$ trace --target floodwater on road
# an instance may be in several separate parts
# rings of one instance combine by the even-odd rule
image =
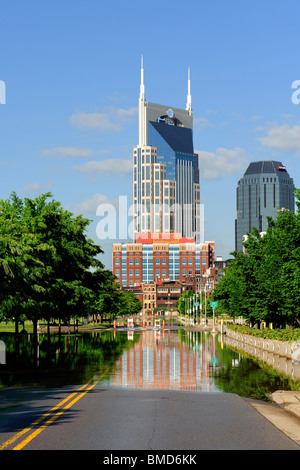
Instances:
[[[215,380],[216,371],[220,368],[219,356],[217,349],[217,338],[213,335],[182,330],[174,331],[148,331],[141,334],[138,342],[134,346],[123,353],[121,357],[117,360],[109,378],[104,382],[112,386],[142,389],[159,389],[193,391],[220,391]]]
[[[57,387],[82,384],[102,376],[100,384],[106,387],[116,387],[142,389],[158,389],[200,392],[235,393],[244,397],[265,400],[266,394],[279,390],[300,390],[300,382],[255,359],[241,353],[223,343],[222,335],[208,332],[179,329],[165,329],[156,330],[140,330],[136,329],[129,331],[109,330],[98,330],[60,335],[52,333],[49,338],[47,334],[40,333],[36,358],[33,354],[32,335],[28,334],[22,336],[17,349],[14,334],[2,334],[0,338],[6,345],[6,364],[0,364],[0,388],[19,387]]]

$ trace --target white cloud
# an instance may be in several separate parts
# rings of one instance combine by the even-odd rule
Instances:
[[[85,158],[90,156],[94,153],[91,149],[87,148],[75,147],[55,147],[57,148],[50,149],[46,149],[42,151],[43,154],[49,156],[57,156],[64,157],[79,158],[83,157]]]
[[[229,176],[233,175],[239,171],[244,170],[247,165],[249,160],[244,149],[238,148],[232,149],[218,148],[215,153],[211,152],[203,151],[196,151],[199,155],[200,178],[207,179],[217,179],[225,176]]]
[[[194,118],[194,126],[195,130],[200,130],[202,128],[211,127],[213,126],[209,121],[207,118],[202,117],[196,118],[198,117]]]
[[[111,175],[124,174],[132,174],[132,161],[124,159],[107,159],[100,161],[91,161],[79,166],[74,167],[79,171],[91,174],[107,174]]]
[[[92,199],[87,199],[75,206],[73,211],[75,215],[82,214],[86,214],[95,215],[97,209],[99,205],[106,204],[111,204],[117,207],[118,203],[117,199],[111,200],[106,196],[102,194],[98,193],[96,193],[93,197]]]
[[[121,122],[126,122],[130,120],[134,117],[138,115],[138,108],[136,107],[131,107],[133,108],[126,109],[120,108],[116,109],[114,108],[110,108],[110,112],[112,116],[116,115],[116,119]]]
[[[115,123],[111,121],[109,115],[102,113],[91,113],[89,114],[81,112],[71,116],[70,119],[70,123],[75,127],[81,129],[86,128],[102,130],[115,130],[119,131],[121,129],[120,125]]]
[[[29,183],[19,189],[20,192],[25,195],[36,194],[41,194],[42,192],[46,192],[50,190],[51,185],[50,184],[44,185],[43,183],[39,182],[32,182],[30,183]]]
[[[295,125],[291,127],[286,124],[280,126],[279,125],[275,125],[268,130],[267,136],[258,139],[263,145],[268,147],[279,151],[300,153],[300,125]]]
[[[75,127],[81,129],[87,128],[97,130],[104,131],[118,131],[122,130],[124,122],[127,122],[134,117],[137,116],[138,109],[134,107],[128,109],[109,107],[104,110],[104,112],[90,113],[78,112],[80,113],[75,114],[70,117],[70,123]]]

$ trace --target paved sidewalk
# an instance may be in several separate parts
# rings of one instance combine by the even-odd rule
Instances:
[[[252,400],[248,400],[249,404],[285,434],[291,438],[296,443],[300,446],[300,391],[289,391],[279,390],[267,395],[269,399],[273,401],[273,404]]]
[[[279,405],[287,411],[291,412],[299,418],[300,418],[300,391],[288,391],[280,390],[268,395],[268,398],[274,402],[275,403]]]

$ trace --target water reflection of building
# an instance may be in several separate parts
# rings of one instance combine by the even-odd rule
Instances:
[[[210,341],[205,341],[206,336],[198,334],[199,342],[196,337],[187,337],[185,342],[182,341],[180,335],[169,332],[155,332],[149,331],[142,334],[139,342],[131,349],[125,352],[116,365],[116,370],[113,380],[113,385],[118,386],[132,388],[155,389],[168,389],[192,391],[214,391],[215,387],[212,377],[213,369],[215,366],[216,352],[214,338]]]

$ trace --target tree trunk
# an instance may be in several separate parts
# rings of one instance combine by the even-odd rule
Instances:
[[[34,357],[35,365],[37,368],[38,362],[38,343],[37,326],[37,321],[35,318],[33,321],[33,341]]]
[[[50,319],[48,319],[47,324],[47,330],[48,340],[50,343]]]
[[[18,322],[18,318],[15,318],[15,347],[16,357],[19,357],[19,331]]]

